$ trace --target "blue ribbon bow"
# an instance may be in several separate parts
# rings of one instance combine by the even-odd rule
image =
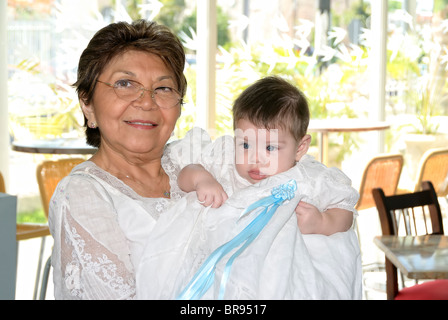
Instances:
[[[227,260],[221,280],[218,299],[223,299],[228,278],[234,261],[252,242],[260,233],[270,220],[277,209],[281,205],[286,201],[293,198],[297,187],[295,180],[290,180],[289,182],[273,188],[270,196],[259,200],[255,202],[243,211],[240,218],[252,211],[256,209],[260,209],[258,215],[237,235],[232,239],[219,247],[210,254],[188,284],[182,291],[177,298],[179,300],[191,300],[200,299],[207,291],[214,282],[215,269],[219,261],[232,250],[239,247],[239,249]]]

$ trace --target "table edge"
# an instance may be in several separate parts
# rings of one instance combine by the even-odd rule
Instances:
[[[98,149],[93,147],[89,148],[83,148],[61,147],[56,148],[50,147],[39,147],[23,146],[12,143],[11,148],[13,151],[30,153],[47,154],[94,154]]]
[[[411,237],[424,237],[429,235],[414,236],[402,236],[385,235],[381,236],[375,236],[373,241],[377,246],[380,250],[384,252],[386,258],[400,270],[400,272],[410,279],[418,279],[422,280],[429,279],[427,280],[436,279],[446,279],[446,277],[428,277],[425,273],[427,272],[421,271],[408,271],[404,266],[382,242],[380,237],[396,237],[400,238]],[[435,271],[432,273],[436,275],[439,273],[445,273],[447,272]],[[430,235],[431,236],[446,237],[445,235]],[[392,258],[389,256],[392,255]]]

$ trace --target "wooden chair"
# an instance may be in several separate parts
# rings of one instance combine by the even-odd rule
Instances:
[[[49,160],[44,161],[37,166],[36,173],[42,204],[45,214],[48,220],[50,200],[57,186],[61,179],[68,175],[75,166],[85,161],[83,158],[67,158],[53,161]],[[45,264],[40,295],[40,299],[44,299],[47,285],[50,266],[50,257]],[[38,275],[36,281],[36,287],[38,285],[41,267],[42,257],[42,248],[38,269]],[[37,293],[36,288],[35,290],[35,296]]]
[[[41,198],[42,203],[46,217],[48,218],[49,206],[50,201],[58,183],[59,183],[61,179],[68,175],[75,166],[85,161],[85,159],[81,158],[67,158],[53,161],[51,160],[44,161],[37,166],[36,173],[37,180],[39,187]]]
[[[0,192],[2,193],[6,193],[6,189],[4,179],[2,174],[1,173],[0,171]]]
[[[364,168],[359,189],[360,197],[356,205],[357,211],[376,207],[373,199],[372,192],[373,188],[381,188],[389,195],[395,195],[403,166],[403,156],[400,154],[379,154],[371,159]],[[382,290],[383,281],[378,280],[378,275],[385,273],[385,266],[383,261],[373,261],[367,262],[363,260],[362,270],[363,270],[364,293],[367,295],[371,290],[375,291]],[[357,231],[360,248],[362,245],[362,235],[359,230],[358,220],[355,225],[355,230]],[[371,243],[370,237],[367,242]]]
[[[381,154],[371,159],[365,168],[362,177],[359,190],[360,197],[356,206],[356,210],[361,210],[374,207],[375,203],[373,199],[372,192],[372,188],[382,188],[387,195],[395,195],[403,166],[403,156],[400,154]]]
[[[448,147],[446,148],[439,148],[431,149],[424,153],[420,162],[416,178],[416,182],[415,186],[414,191],[418,191],[422,189],[421,188],[422,181],[431,181],[434,186],[436,192],[439,197],[447,197],[448,193]]]
[[[374,188],[372,192],[375,203],[378,211],[383,235],[397,235],[402,234],[403,227],[406,235],[439,234],[443,234],[443,225],[441,212],[436,193],[431,182],[425,180],[422,184],[422,191],[397,195],[386,196],[381,188]],[[398,278],[397,269],[386,257],[386,284],[387,298],[401,300],[448,299],[448,280],[433,280],[398,290]]]
[[[37,290],[41,268],[43,250],[45,246],[45,237],[50,235],[49,228],[47,224],[18,223],[17,223],[16,226],[16,240],[19,241],[36,238],[42,238],[38,264],[37,273],[34,291],[33,298],[35,299],[37,295]],[[3,176],[0,172],[0,192],[6,193],[6,189]]]
[[[42,203],[46,217],[48,218],[49,203],[52,196],[57,185],[61,179],[69,174],[73,167],[86,160],[79,158],[71,158],[69,159],[63,159],[55,161],[45,161],[38,165],[36,172]],[[37,299],[37,294],[42,266],[42,259],[45,246],[45,237],[50,235],[49,226],[46,224],[17,223],[16,232],[16,240],[19,241],[36,238],[42,238],[36,277],[33,299]],[[6,193],[6,190],[3,175],[0,172],[0,192]]]

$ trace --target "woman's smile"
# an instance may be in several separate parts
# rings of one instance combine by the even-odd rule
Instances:
[[[129,125],[135,128],[143,130],[150,130],[155,128],[159,125],[158,124],[150,121],[140,120],[125,120],[124,122]]]

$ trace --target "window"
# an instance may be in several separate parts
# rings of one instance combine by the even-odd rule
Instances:
[[[178,138],[195,125],[201,125],[214,136],[232,133],[231,105],[242,90],[259,78],[269,74],[280,75],[295,83],[308,97],[313,119],[333,117],[360,118],[369,119],[374,107],[371,103],[371,34],[371,2],[358,0],[343,1],[287,0],[217,0],[212,23],[217,28],[216,56],[209,68],[215,83],[208,81],[209,88],[199,81],[204,59],[197,59],[200,31],[196,27],[198,2],[193,0],[106,0],[96,1],[42,0],[38,1],[10,0],[8,4],[8,60],[9,114],[11,139],[83,136],[81,125],[83,121],[78,102],[71,84],[75,81],[78,58],[94,32],[111,21],[141,18],[152,19],[167,25],[176,32],[186,46],[188,66],[185,71],[189,84],[185,104],[174,134]],[[403,143],[396,138],[415,127],[428,132],[443,132],[447,128],[446,79],[447,44],[446,1],[390,1],[388,9],[388,29],[385,116],[393,125],[386,138],[385,151],[398,151]],[[330,145],[332,157],[330,165],[341,166],[344,161],[370,144],[362,134],[331,134]],[[432,96],[428,101],[422,93],[425,88]],[[204,102],[197,100],[208,94],[211,99]],[[207,115],[209,110],[211,122],[200,118]],[[312,153],[319,139],[314,136]]]

